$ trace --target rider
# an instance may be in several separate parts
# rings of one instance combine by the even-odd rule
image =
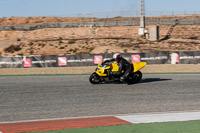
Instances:
[[[117,61],[119,69],[117,72],[111,72],[110,71],[109,76],[114,75],[121,75],[120,79],[120,81],[124,81],[128,76],[131,71],[133,71],[133,65],[132,65],[125,59],[119,54],[121,53],[116,53],[113,55],[113,59],[102,62],[104,63],[113,61]],[[121,73],[122,75],[122,70],[124,70],[124,74],[122,76]]]

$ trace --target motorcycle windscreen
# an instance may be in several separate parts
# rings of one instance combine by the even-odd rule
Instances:
[[[146,66],[147,63],[145,62],[136,62],[138,63],[133,63],[134,68],[134,72],[136,72],[143,68],[145,66]]]

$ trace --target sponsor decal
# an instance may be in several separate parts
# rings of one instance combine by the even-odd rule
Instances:
[[[180,59],[200,59],[200,56],[181,56]]]
[[[56,60],[39,60],[35,61],[32,61],[32,64],[49,64],[56,63]]]
[[[0,65],[18,65],[22,64],[22,61],[16,62],[10,62],[2,61],[1,60]]]
[[[65,57],[58,57],[58,66],[67,66],[67,58]]]
[[[28,58],[24,60],[23,63],[24,67],[32,67],[32,63],[31,59]]]
[[[146,57],[140,59],[142,60],[167,60],[169,58],[166,56],[159,56],[157,57]]]
[[[94,60],[92,59],[78,59],[74,60],[68,60],[68,62],[90,62]]]
[[[94,64],[98,64],[102,62],[103,62],[103,56],[99,55],[98,56],[94,56]]]
[[[141,62],[141,58],[140,55],[132,55],[131,57],[132,63],[139,62]]]

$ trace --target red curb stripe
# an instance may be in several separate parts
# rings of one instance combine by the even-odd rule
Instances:
[[[105,117],[87,118],[74,119],[58,120],[42,121],[34,122],[30,122],[16,123],[12,123],[0,124],[0,131],[2,131],[4,133],[9,133],[24,132],[41,131],[60,130],[64,129],[81,128],[93,127],[102,126],[120,125],[125,124],[132,124],[129,122],[125,121],[115,117],[110,116],[112,117]]]

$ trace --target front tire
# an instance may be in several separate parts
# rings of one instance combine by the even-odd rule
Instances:
[[[100,78],[98,74],[94,72],[89,78],[90,83],[93,84],[99,84],[100,82],[99,78]]]

